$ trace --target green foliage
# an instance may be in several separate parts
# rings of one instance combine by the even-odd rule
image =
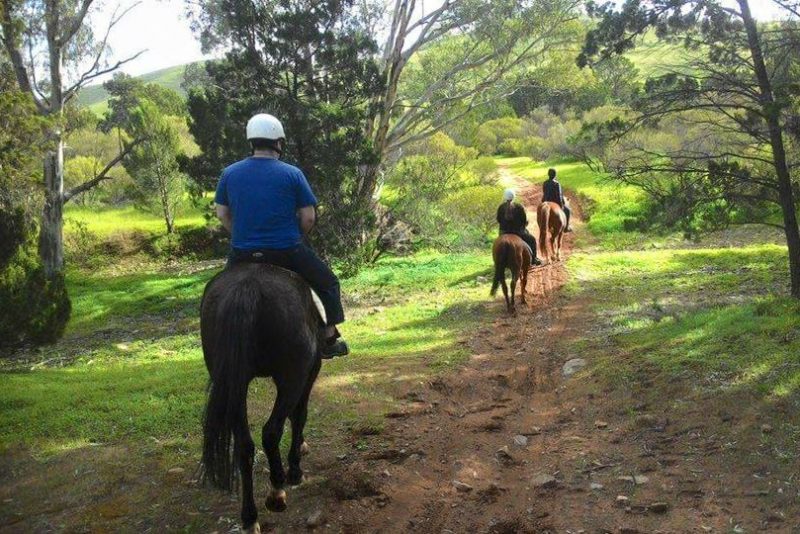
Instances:
[[[498,166],[494,158],[488,156],[484,156],[476,159],[471,163],[470,168],[477,177],[480,184],[487,185],[496,183],[498,176]]]
[[[38,196],[35,182],[38,172],[36,161],[40,151],[46,146],[42,133],[48,121],[38,116],[31,97],[17,91],[4,64],[0,61],[0,303],[0,348],[14,346],[22,342],[43,343],[54,341],[62,333],[70,314],[70,304],[62,279],[47,280],[35,252],[35,227],[32,222],[32,200]]]
[[[30,242],[19,247],[15,254],[0,272],[0,301],[4,303],[0,308],[0,348],[12,347],[23,342],[30,342],[38,344],[52,342],[60,338],[69,319],[71,306],[62,277],[48,280],[38,259],[35,248]]]
[[[223,168],[250,153],[244,132],[247,120],[258,111],[267,111],[282,120],[287,134],[284,158],[297,165],[306,175],[320,203],[319,222],[312,240],[323,253],[341,258],[355,253],[374,224],[374,217],[370,209],[371,199],[359,194],[359,167],[377,163],[364,131],[370,100],[380,91],[382,84],[373,56],[377,47],[354,14],[352,1],[327,0],[315,3],[311,10],[307,2],[297,0],[253,6],[250,2],[236,0],[220,11],[213,0],[200,5],[204,41],[210,46],[225,43],[227,52],[225,60],[207,63],[208,83],[189,92],[191,130],[203,153],[186,163],[185,168],[197,185],[197,192],[213,189]]]
[[[465,247],[483,243],[486,234],[485,223],[495,208],[491,208],[481,216],[478,212],[485,206],[484,198],[490,189],[495,202],[500,196],[496,187],[485,186],[475,187],[481,183],[491,183],[496,175],[497,165],[489,158],[475,159],[478,150],[458,145],[444,133],[438,132],[425,141],[410,147],[408,155],[395,165],[387,179],[387,189],[384,199],[395,216],[412,227],[418,241],[450,248],[454,246]]]
[[[115,128],[127,129],[130,125],[132,118],[131,114],[146,100],[162,114],[179,117],[186,116],[186,107],[184,101],[178,93],[172,90],[153,83],[147,84],[141,79],[132,77],[122,73],[117,73],[112,79],[104,83],[104,87],[109,95],[108,104],[109,108],[100,124],[100,128],[107,132]]]
[[[484,155],[489,155],[504,154],[512,156],[521,155],[519,151],[522,146],[517,142],[522,139],[524,135],[525,121],[514,117],[506,117],[502,118],[490,120],[482,124],[478,129],[475,138],[475,147]]]
[[[134,148],[124,163],[126,169],[134,179],[133,198],[138,205],[149,211],[158,212],[163,216],[168,234],[173,232],[176,213],[182,203],[186,189],[186,179],[179,169],[177,158],[180,154],[180,138],[178,126],[183,119],[163,115],[158,107],[146,99],[142,99],[137,108],[130,113],[127,129],[134,138],[144,140]]]
[[[37,115],[33,102],[30,97],[15,90],[10,72],[6,70],[5,65],[0,62],[0,273],[32,231],[29,200],[34,194],[35,160],[44,144],[42,129],[45,121]]]

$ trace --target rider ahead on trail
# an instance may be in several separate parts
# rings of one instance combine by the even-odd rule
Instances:
[[[512,189],[507,189],[504,193],[504,201],[499,207],[497,211],[497,219],[500,229],[500,234],[513,234],[518,236],[530,247],[532,254],[532,265],[541,265],[542,263],[537,257],[537,244],[533,235],[528,232],[527,228],[528,224],[526,212],[523,206],[518,203],[514,203],[515,193]]]
[[[548,180],[543,183],[543,202],[552,202],[558,204],[562,209],[566,216],[566,232],[571,232],[570,221],[571,211],[565,200],[561,185],[556,179],[556,170],[551,167],[548,171]]]
[[[348,355],[349,349],[335,326],[344,321],[339,281],[332,271],[302,239],[315,225],[317,201],[302,170],[279,160],[284,148],[285,136],[282,124],[273,115],[259,114],[252,117],[247,125],[247,136],[252,148],[252,156],[231,165],[224,170],[216,191],[215,200],[217,215],[225,228],[231,232],[232,249],[228,259],[228,267],[240,262],[270,263],[295,272],[304,278],[319,296],[327,315],[326,336],[327,342],[321,351],[324,358]]]

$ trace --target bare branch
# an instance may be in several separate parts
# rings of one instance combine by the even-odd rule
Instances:
[[[78,13],[74,16],[70,22],[66,24],[66,29],[64,33],[58,37],[56,41],[59,46],[63,46],[68,43],[78,32],[83,24],[83,23],[94,0],[82,0]]]
[[[14,28],[14,23],[11,18],[12,8],[10,0],[2,0],[2,9],[0,9],[0,26],[2,30],[3,45],[13,66],[17,83],[21,91],[30,94],[34,101],[36,106],[40,113],[46,113],[48,109],[46,105],[34,90],[21,52],[16,42],[18,35]]]
[[[93,188],[103,181],[113,179],[107,174],[119,163],[137,146],[145,141],[145,138],[140,138],[126,145],[124,149],[113,159],[93,178],[65,192],[62,199],[65,203],[75,196]]]
[[[141,56],[147,49],[141,50],[135,54],[125,59],[116,62],[113,66],[102,68],[100,66],[103,56],[107,49],[108,42],[111,32],[116,25],[127,16],[130,12],[141,4],[141,1],[137,1],[126,8],[120,13],[117,7],[110,20],[93,61],[91,67],[81,74],[76,82],[64,92],[64,102],[69,101],[77,92],[82,87],[91,80],[116,70],[125,64],[130,62]],[[84,0],[84,4],[91,4],[92,0]]]
[[[66,90],[64,100],[65,102],[73,98],[80,88],[82,88],[88,82],[96,78],[115,71],[125,64],[135,60],[148,50],[144,49],[129,57],[118,61],[113,65],[103,69],[94,72],[88,71],[86,73],[82,74],[78,81]]]

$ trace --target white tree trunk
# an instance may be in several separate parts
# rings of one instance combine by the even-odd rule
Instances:
[[[63,141],[59,134],[55,149],[47,154],[44,159],[45,200],[40,224],[39,247],[39,253],[47,276],[50,280],[63,271],[64,263],[63,230],[64,180],[63,151]]]

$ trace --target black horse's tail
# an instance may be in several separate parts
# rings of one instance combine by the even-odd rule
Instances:
[[[204,475],[214,486],[231,491],[234,487],[239,461],[239,449],[245,441],[245,433],[249,432],[246,416],[248,384],[251,379],[251,362],[255,361],[256,320],[259,314],[261,294],[256,284],[244,282],[233,288],[220,301],[215,313],[215,335],[213,367],[209,385],[207,403],[204,416],[203,467]]]
[[[511,248],[504,242],[500,247],[495,258],[495,270],[494,277],[490,293],[493,298],[496,294],[499,286],[505,279],[505,272],[508,261],[508,256]]]

